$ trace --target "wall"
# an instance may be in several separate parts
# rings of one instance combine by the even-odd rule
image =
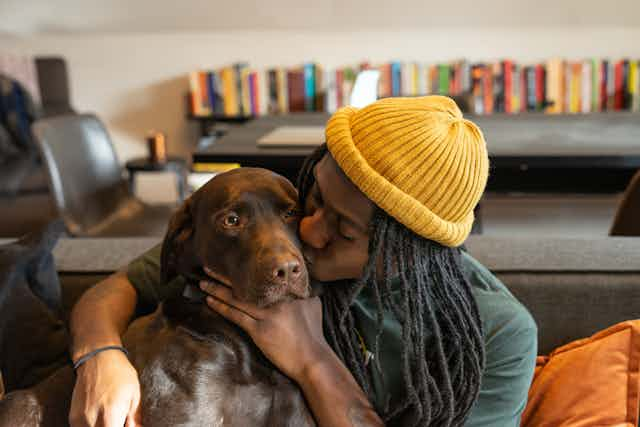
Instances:
[[[196,125],[186,121],[183,97],[188,89],[187,73],[198,68],[217,67],[238,60],[247,60],[254,66],[260,68],[281,64],[295,65],[308,60],[315,60],[328,67],[353,63],[367,58],[373,63],[392,59],[426,61],[441,61],[465,57],[471,60],[483,60],[509,57],[522,61],[535,61],[554,56],[564,56],[569,58],[640,56],[640,28],[550,28],[502,29],[470,28],[447,31],[443,28],[419,31],[306,32],[291,30],[287,31],[179,33],[42,35],[25,37],[0,36],[0,49],[36,55],[62,55],[67,59],[70,73],[73,103],[79,111],[94,111],[104,120],[112,135],[121,161],[146,152],[143,137],[150,128],[167,132],[170,153],[187,154],[194,146],[197,133]]]

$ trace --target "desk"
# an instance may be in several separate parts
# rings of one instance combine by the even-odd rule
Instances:
[[[153,162],[146,158],[141,157],[127,161],[125,165],[129,175],[129,187],[132,194],[135,194],[135,177],[138,172],[161,172],[168,171],[173,173],[176,177],[176,181],[178,196],[180,201],[185,200],[186,194],[186,186],[187,164],[184,159],[177,157],[169,157],[163,162]]]
[[[547,115],[533,113],[518,115],[469,116],[482,129],[486,139],[492,167],[487,190],[500,191],[563,192],[599,192],[608,193],[622,191],[635,170],[640,169],[640,115],[636,113],[616,112],[573,115]],[[263,148],[256,145],[257,139],[279,126],[324,125],[329,117],[326,113],[302,113],[282,116],[272,116],[257,119],[231,131],[217,142],[208,148],[193,153],[193,162],[237,162],[244,166],[263,167],[271,169],[294,181],[305,157],[313,150],[309,147]]]

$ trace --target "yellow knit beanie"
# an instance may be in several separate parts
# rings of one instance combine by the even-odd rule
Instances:
[[[386,98],[360,109],[346,107],[339,110],[331,117],[326,126],[326,141],[330,152],[349,179],[378,206],[417,234],[453,248],[463,243],[469,235],[474,219],[473,210],[483,193],[488,176],[489,162],[484,138],[480,129],[472,122],[463,118],[460,110],[453,100],[444,96],[427,96],[414,98]]]

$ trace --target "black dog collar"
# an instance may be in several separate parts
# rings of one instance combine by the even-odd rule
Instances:
[[[190,283],[187,283],[182,294],[182,296],[189,300],[193,302],[205,302],[207,294],[200,289],[198,285]]]

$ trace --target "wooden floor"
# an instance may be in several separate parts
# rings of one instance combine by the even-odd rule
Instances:
[[[483,234],[498,236],[534,236],[581,237],[606,236],[612,223],[621,194],[613,195],[540,195],[492,194],[485,194],[482,206]]]

